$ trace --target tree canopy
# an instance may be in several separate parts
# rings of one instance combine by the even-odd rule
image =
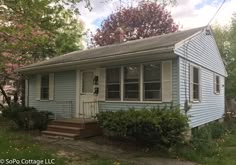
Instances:
[[[234,14],[232,18],[232,21],[230,27],[222,27],[218,25],[214,26],[213,29],[215,38],[220,52],[225,64],[228,75],[228,76],[226,79],[226,97],[229,98],[235,98],[236,96],[236,14]]]
[[[79,11],[76,4],[82,1],[85,1],[86,7],[90,7],[89,0],[10,0],[1,0],[0,3],[0,72],[0,91],[4,92],[1,85],[3,85],[5,80],[10,78],[15,79],[19,78],[14,72],[15,68],[51,57],[77,50],[82,48],[81,39],[83,27],[82,23],[78,18]]]
[[[124,32],[124,36],[125,40],[135,40],[163,34],[168,33],[174,32],[178,30],[178,25],[174,23],[174,21],[169,11],[166,10],[164,6],[155,2],[149,1],[142,1],[135,7],[130,6],[128,7],[122,7],[118,10],[112,14],[101,23],[101,28],[97,29],[96,33],[93,37],[95,44],[101,46],[112,44],[116,41],[114,32],[118,29],[116,28],[121,28]]]

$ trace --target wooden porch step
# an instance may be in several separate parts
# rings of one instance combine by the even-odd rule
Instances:
[[[52,131],[42,131],[42,135],[45,136],[45,135],[51,137],[58,138],[62,138],[74,140],[79,138],[79,134],[67,133],[58,132]]]
[[[55,125],[59,126],[70,127],[85,128],[90,128],[95,126],[95,128],[98,124],[98,121],[94,120],[87,121],[75,120],[55,120],[51,122],[51,125]]]
[[[47,131],[64,132],[62,133],[76,133],[74,134],[81,132],[79,131],[83,129],[79,127],[71,127],[67,126],[55,125],[48,125]]]
[[[102,131],[100,127],[99,126],[98,121],[91,119],[66,119],[62,120],[55,120],[50,123],[46,131],[42,131],[42,135],[45,136],[49,137],[58,138],[72,139],[74,140],[80,138],[92,137],[93,136],[101,135]]]

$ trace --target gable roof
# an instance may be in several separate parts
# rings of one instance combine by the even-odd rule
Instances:
[[[145,51],[150,50],[160,50],[164,48],[173,51],[175,44],[191,36],[200,31],[206,27],[200,27],[198,28],[191,29],[189,30],[181,31],[173,33],[165,34],[153,37],[137,40],[116,44],[100,47],[91,49],[72,52],[64,55],[52,58],[51,59],[40,62],[22,67],[17,69],[18,72],[22,72],[26,71],[35,70],[41,67],[47,68],[48,67],[55,64],[62,64],[64,65],[71,64],[72,61],[74,63],[85,60],[89,60],[106,57],[114,57],[118,55],[125,55],[129,53],[133,53]]]

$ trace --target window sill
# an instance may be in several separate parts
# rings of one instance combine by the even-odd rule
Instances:
[[[213,93],[216,95],[220,95],[220,93],[216,92]]]
[[[122,101],[117,101],[107,100],[104,102],[111,103],[139,103],[154,104],[168,103],[172,103],[171,102],[167,102],[157,101],[130,101],[126,100]]]
[[[43,100],[41,99],[37,101],[44,102],[49,102],[54,100],[45,100],[47,99]]]
[[[191,102],[193,103],[200,103],[200,100],[195,100],[193,101]]]

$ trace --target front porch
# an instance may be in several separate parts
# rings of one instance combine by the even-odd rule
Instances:
[[[98,122],[96,119],[82,118],[73,118],[69,119],[58,119],[54,120],[49,124],[47,129],[46,131],[42,131],[42,136],[45,136],[53,138],[57,138],[74,140],[82,138],[90,137],[94,136],[99,135],[103,132],[102,131],[98,124]]]

